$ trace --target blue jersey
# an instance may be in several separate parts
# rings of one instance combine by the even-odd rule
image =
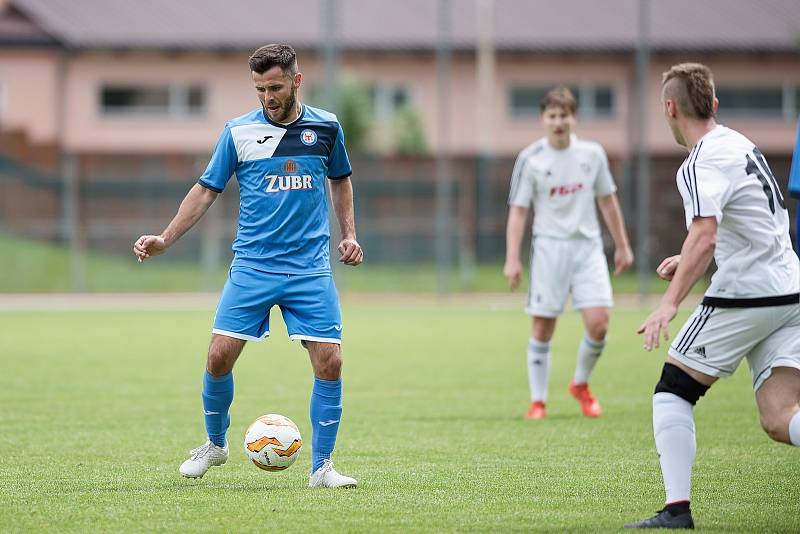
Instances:
[[[308,274],[330,272],[328,211],[326,179],[345,179],[352,173],[344,142],[344,135],[336,116],[323,110],[303,105],[298,119],[286,126],[266,119],[262,107],[228,122],[220,136],[207,168],[199,180],[199,184],[215,192],[221,192],[234,172],[241,188],[238,232],[232,246],[235,266],[247,266],[268,272],[292,274]]]
[[[791,166],[789,182],[789,191],[790,195],[796,198],[800,198],[800,119],[798,119],[796,141]],[[798,211],[798,221],[800,221],[800,208]],[[798,243],[798,248],[800,251],[800,243]]]

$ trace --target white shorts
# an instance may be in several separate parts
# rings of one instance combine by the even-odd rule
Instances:
[[[701,304],[689,318],[678,333],[669,349],[669,355],[693,369],[711,376],[728,377],[734,372],[743,358],[747,359],[752,376],[753,387],[756,391],[770,375],[773,367],[791,367],[800,369],[800,305],[795,304],[780,306],[741,308],[722,308]]]
[[[543,237],[534,237],[531,248],[531,261],[529,293],[525,311],[530,315],[544,317],[558,317],[563,311],[568,294],[572,294],[573,308],[578,309],[597,307],[611,307],[613,303],[608,267],[600,238],[590,239],[562,239]]]

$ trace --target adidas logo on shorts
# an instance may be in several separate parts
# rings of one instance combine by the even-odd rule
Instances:
[[[700,357],[704,358],[708,357],[706,355],[706,350],[704,346],[700,346],[693,349],[691,351],[699,355]]]

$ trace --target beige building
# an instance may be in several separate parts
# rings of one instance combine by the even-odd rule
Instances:
[[[306,84],[318,92],[323,84],[322,52],[326,43],[325,2],[308,0],[268,6],[253,0],[216,1],[0,0],[0,127],[25,132],[31,143],[56,145],[74,153],[206,153],[226,120],[257,106],[246,68],[246,54],[262,43],[274,41],[292,42],[299,51]],[[467,155],[485,152],[511,156],[541,132],[536,123],[537,101],[544,89],[560,82],[575,87],[581,100],[580,134],[600,140],[614,158],[630,154],[636,32],[637,0],[590,1],[506,0],[487,2],[495,54],[493,83],[486,93],[478,95],[476,52],[481,0],[449,0],[451,61],[446,132],[438,131],[436,45],[439,37],[437,1],[336,0],[340,72],[357,78],[370,90],[372,123],[377,132],[398,106],[409,106],[420,116],[428,150],[435,151],[442,139],[449,139],[453,153]],[[658,102],[661,72],[676,61],[699,60],[715,69],[724,123],[748,133],[767,153],[788,153],[800,104],[800,3],[794,0],[674,0],[670,2],[650,2],[651,57],[648,91],[647,142],[653,154],[678,153],[661,119]],[[481,131],[490,130],[489,144]]]
[[[674,191],[674,172],[683,157],[663,122],[659,100],[661,73],[675,62],[700,61],[713,67],[721,106],[720,121],[750,136],[768,157],[775,172],[785,183],[800,106],[800,3],[796,0],[558,0],[296,0],[280,3],[244,0],[0,0],[0,154],[61,177],[72,171],[85,184],[173,182],[179,184],[158,211],[146,210],[148,220],[132,219],[113,224],[100,216],[110,209],[88,204],[78,210],[87,222],[89,244],[119,228],[150,228],[150,219],[166,220],[186,184],[199,174],[225,121],[257,107],[245,59],[254,48],[269,42],[288,42],[298,49],[306,98],[323,94],[331,82],[326,76],[326,52],[338,57],[337,75],[358,80],[368,96],[365,106],[370,129],[366,147],[383,158],[361,158],[355,171],[370,178],[357,188],[363,239],[373,241],[374,258],[433,257],[433,157],[441,147],[455,156],[459,250],[486,260],[501,257],[508,175],[516,153],[543,133],[537,123],[539,97],[556,83],[573,87],[579,99],[579,135],[600,141],[609,153],[630,223],[635,212],[632,167],[635,144],[642,139],[652,161],[652,204],[654,255],[672,250],[683,236],[669,231],[680,201]],[[648,4],[649,61],[645,116],[635,106],[638,7]],[[419,121],[425,148],[414,160],[393,155],[399,130],[394,121],[402,110],[411,111]],[[447,42],[446,86],[442,82],[436,47]],[[65,220],[69,211],[55,198],[36,206],[53,206],[55,219]],[[493,157],[490,169],[480,171],[479,154]],[[6,214],[22,209],[6,195]],[[479,48],[488,59],[479,70]],[[132,193],[120,192],[120,203]]]

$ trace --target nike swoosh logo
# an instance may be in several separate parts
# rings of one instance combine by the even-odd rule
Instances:
[[[319,424],[322,426],[328,426],[339,422],[339,420],[329,420],[327,421],[319,421]]]
[[[338,331],[341,331],[342,329],[342,325],[337,325],[333,327]]]
[[[203,410],[204,415],[208,416],[213,415],[219,415],[219,412],[209,411]]]

